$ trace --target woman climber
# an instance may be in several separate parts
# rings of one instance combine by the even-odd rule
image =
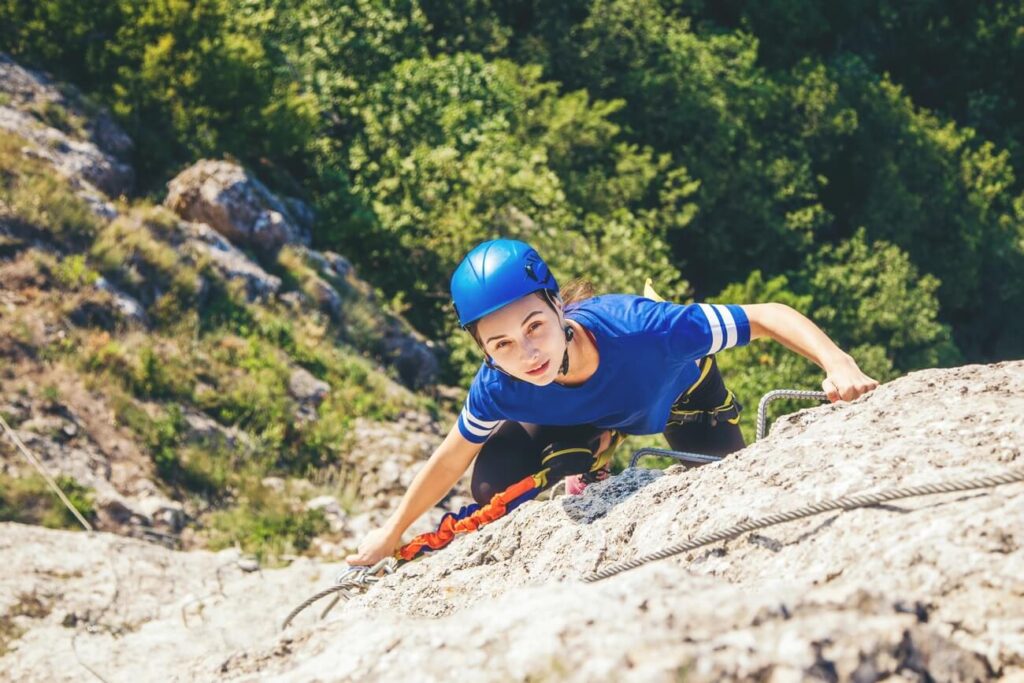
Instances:
[[[517,240],[500,239],[480,244],[465,257],[452,276],[451,292],[460,325],[471,334],[486,355],[455,425],[422,468],[387,523],[366,536],[355,553],[346,558],[350,565],[370,565],[394,553],[406,528],[448,493],[476,457],[470,489],[479,506],[505,499],[496,495],[526,481],[527,488],[546,489],[565,478],[567,493],[578,493],[589,483],[608,476],[612,451],[627,434],[663,433],[672,449],[724,456],[745,446],[738,424],[740,405],[724,384],[715,362],[715,353],[766,335],[816,363],[827,374],[821,385],[832,401],[855,399],[879,385],[811,321],[792,308],[776,303],[746,305],[676,304],[633,295],[611,294],[564,302],[555,278],[534,248]]]

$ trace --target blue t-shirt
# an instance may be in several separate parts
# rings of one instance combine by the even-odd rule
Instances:
[[[553,426],[592,425],[631,434],[654,434],[664,430],[672,404],[699,377],[698,359],[750,341],[749,321],[740,306],[700,304],[682,305],[632,295],[614,294],[592,298],[567,307],[566,315],[592,333],[600,355],[596,372],[582,385],[569,388],[553,382],[543,387],[520,381],[482,363],[457,422],[462,435],[471,442],[483,443],[504,419]]]

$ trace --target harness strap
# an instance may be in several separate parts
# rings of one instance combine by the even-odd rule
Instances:
[[[700,371],[698,379],[684,392],[677,399],[670,410],[670,414],[667,424],[681,425],[698,422],[707,422],[713,427],[717,425],[720,420],[730,424],[738,424],[742,406],[732,391],[727,389],[726,400],[720,405],[710,409],[685,409],[681,407],[686,405],[694,392],[706,381],[713,366],[713,355],[702,358],[699,365]]]

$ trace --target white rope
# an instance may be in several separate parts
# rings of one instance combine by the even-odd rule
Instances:
[[[955,479],[924,485],[884,490],[873,494],[864,494],[828,499],[785,512],[772,514],[763,518],[741,522],[725,529],[702,535],[694,539],[670,546],[656,552],[597,571],[583,578],[585,583],[592,583],[638,567],[644,564],[696,549],[716,542],[731,540],[747,532],[835,510],[851,510],[909,497],[966,491],[1016,483],[1024,481],[1024,468],[1015,468],[1000,474],[964,479]]]
[[[49,486],[72,513],[86,530],[90,532],[94,530],[91,525],[70,501],[44,467],[41,461],[36,458],[20,439],[0,414],[0,424],[24,456],[35,468],[41,475]]]

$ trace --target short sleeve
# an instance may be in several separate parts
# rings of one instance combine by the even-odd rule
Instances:
[[[472,443],[484,443],[498,426],[503,418],[498,412],[487,392],[485,384],[478,373],[471,386],[466,401],[458,419],[458,426],[462,436]]]
[[[683,306],[668,304],[672,307],[666,314],[670,327],[670,345],[674,354],[694,359],[717,353],[731,347],[750,344],[750,328],[749,321],[741,306],[699,303]]]

